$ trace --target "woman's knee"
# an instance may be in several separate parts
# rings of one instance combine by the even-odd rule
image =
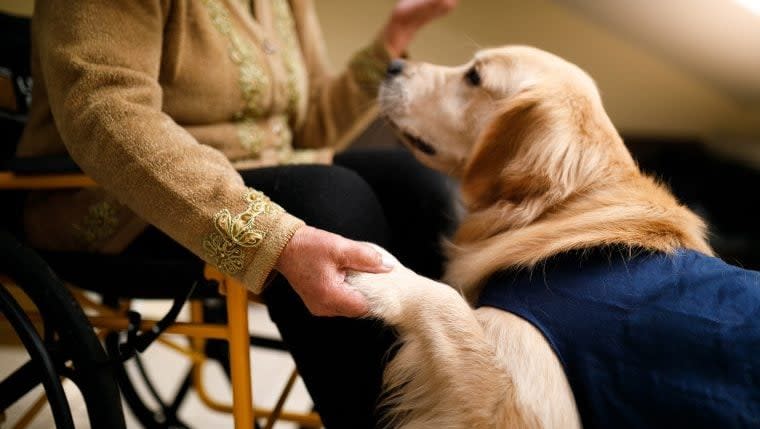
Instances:
[[[336,156],[335,162],[359,174],[372,187],[388,215],[391,210],[403,216],[429,217],[437,222],[452,223],[456,218],[453,187],[452,181],[440,172],[429,169],[416,160],[412,154],[403,149],[367,148],[359,150],[350,150]]]
[[[457,216],[453,195],[453,183],[442,174],[424,167],[408,151],[388,149],[365,149],[345,152],[335,158],[337,163],[355,171],[370,184],[383,207],[385,216],[393,235],[393,245],[389,248],[400,261],[417,272],[430,277],[437,278],[442,274],[442,259],[441,238],[449,235],[455,229]]]
[[[304,165],[279,168],[275,171],[275,176],[265,184],[250,183],[249,185],[261,190],[273,200],[285,208],[289,213],[302,219],[306,224],[357,240],[370,241],[383,245],[387,243],[389,235],[388,226],[381,205],[372,189],[363,178],[351,170],[338,166]]]

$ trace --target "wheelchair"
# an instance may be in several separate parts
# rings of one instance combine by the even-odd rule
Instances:
[[[26,428],[47,402],[57,428],[74,428],[72,413],[63,384],[65,379],[73,382],[84,400],[90,425],[94,428],[126,428],[122,398],[142,426],[149,428],[189,428],[177,412],[192,388],[203,404],[213,410],[232,414],[235,428],[272,427],[276,421],[290,421],[305,427],[317,428],[323,426],[316,412],[291,412],[284,410],[284,404],[297,379],[295,368],[290,374],[275,405],[271,408],[257,407],[253,401],[249,351],[252,346],[287,351],[280,341],[250,335],[248,329],[248,303],[257,300],[242,284],[209,266],[170,259],[149,260],[104,254],[39,252],[24,245],[15,211],[27,191],[96,186],[68,157],[12,158],[20,137],[30,97],[29,19],[0,14],[0,36],[5,42],[0,48],[0,208],[0,324],[10,325],[29,356],[29,360],[0,381],[0,424],[8,408],[41,383],[45,391],[16,422],[14,427]],[[169,402],[159,395],[139,355],[153,342],[159,342],[190,360],[190,369],[178,383],[174,397]],[[231,381],[232,402],[226,403],[213,397],[203,385],[203,371],[209,361],[218,361]],[[161,320],[147,320],[129,306],[133,299],[173,300],[171,308]],[[135,364],[150,399],[140,394],[135,379],[127,370],[127,363]],[[177,322],[177,316],[189,302],[189,321]],[[189,346],[176,341],[176,336],[189,338]]]

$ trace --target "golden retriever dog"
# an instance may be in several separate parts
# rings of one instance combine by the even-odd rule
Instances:
[[[388,365],[385,374],[387,426],[409,428],[565,428],[605,425],[599,418],[584,416],[587,393],[570,382],[574,380],[545,332],[522,316],[488,305],[473,309],[490,277],[502,272],[528,272],[539,278],[542,265],[554,257],[590,249],[611,249],[634,258],[646,254],[675,256],[686,251],[714,261],[703,221],[676,200],[666,188],[640,172],[607,114],[594,81],[578,67],[550,53],[521,45],[479,51],[469,63],[454,68],[414,62],[393,62],[380,93],[381,111],[398,130],[407,146],[422,163],[458,178],[465,214],[448,247],[448,263],[443,283],[422,277],[400,265],[387,274],[353,274],[347,282],[368,298],[372,314],[398,329],[401,348]],[[579,344],[597,341],[586,332],[577,332]],[[603,338],[596,342],[617,343],[617,338]],[[760,304],[757,292],[749,300]],[[539,280],[535,290],[547,289]],[[749,282],[758,281],[749,271]],[[664,383],[655,389],[668,390]]]

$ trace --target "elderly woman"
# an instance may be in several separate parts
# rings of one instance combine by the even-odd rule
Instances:
[[[37,0],[33,22],[33,72],[35,80],[28,125],[18,150],[19,157],[68,153],[101,187],[87,190],[32,193],[25,205],[24,223],[28,240],[39,248],[195,258],[199,257],[241,280],[251,291],[262,294],[327,427],[372,428],[384,359],[394,335],[371,321],[317,316],[362,316],[367,309],[363,298],[342,286],[346,270],[382,271],[390,268],[372,248],[355,240],[375,242],[393,250],[404,263],[431,277],[441,273],[437,238],[449,223],[447,193],[438,176],[417,166],[406,154],[396,151],[346,152],[327,165],[331,152],[349,142],[372,109],[377,89],[390,60],[402,54],[418,29],[453,8],[456,0],[399,0],[379,37],[355,55],[344,72],[331,76],[312,0],[132,0],[128,1],[70,0]]]

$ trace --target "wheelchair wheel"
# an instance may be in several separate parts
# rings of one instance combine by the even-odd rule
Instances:
[[[142,363],[140,355],[135,355],[130,359],[137,367],[140,374],[139,381],[147,390],[157,406],[149,406],[135,387],[135,379],[129,375],[126,366],[126,362],[116,364],[114,368],[116,378],[125,402],[142,427],[146,429],[186,429],[190,427],[179,418],[178,413],[181,406],[192,386],[191,372],[187,373],[178,387],[171,403],[167,403],[161,398],[153,384]],[[122,342],[121,333],[113,332],[106,337],[105,342],[109,355],[114,356],[119,355],[119,347]]]
[[[11,405],[39,384],[43,384],[48,402],[57,428],[74,428],[73,421],[67,399],[60,382],[62,376],[73,381],[81,393],[86,405],[90,427],[125,429],[125,424],[118,387],[108,359],[93,329],[78,303],[48,266],[35,252],[19,243],[6,231],[0,229],[0,272],[11,278],[36,306],[43,322],[43,334],[38,333],[31,321],[5,286],[0,283],[0,310],[11,325],[29,354],[30,360],[0,382],[0,412],[4,412]]]

